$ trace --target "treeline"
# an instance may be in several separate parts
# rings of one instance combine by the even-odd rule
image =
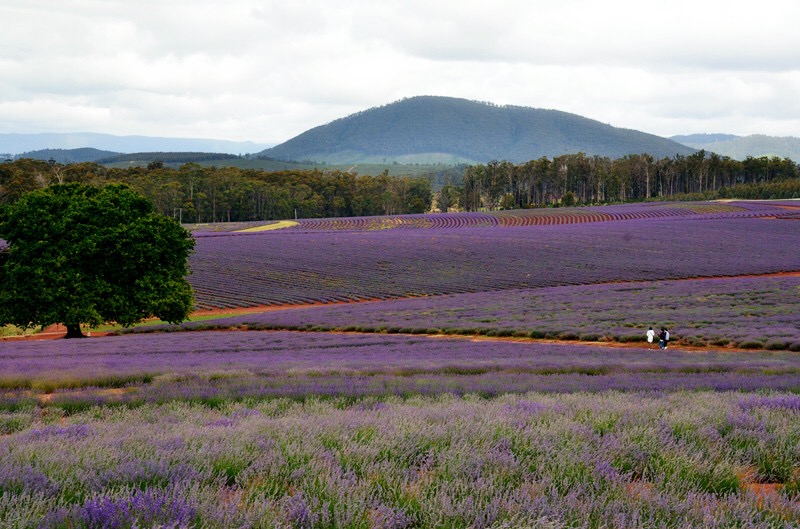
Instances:
[[[142,152],[136,153],[115,154],[94,160],[98,164],[109,164],[127,162],[140,162],[168,164],[173,164],[196,163],[220,160],[231,160],[240,158],[239,156],[231,154],[219,153],[197,152]]]
[[[580,154],[537,159],[521,164],[502,161],[463,167],[434,176],[389,176],[386,171],[378,176],[359,175],[337,170],[286,170],[274,172],[232,167],[208,167],[189,162],[175,169],[155,160],[145,167],[114,168],[91,162],[63,164],[30,159],[21,159],[0,164],[0,205],[13,202],[26,192],[56,183],[77,182],[98,185],[114,182],[126,183],[152,200],[159,212],[187,223],[195,223],[424,213],[428,211],[512,209],[561,205],[594,204],[646,200],[680,200],[728,198],[800,198],[800,167],[793,161],[776,157],[749,158],[739,161],[701,151],[689,156],[656,159],[647,154],[626,156],[618,159]],[[439,189],[434,200],[433,179]]]
[[[340,171],[313,170],[269,172],[231,167],[204,167],[194,163],[185,164],[176,169],[167,167],[161,162],[150,163],[147,167],[109,168],[96,163],[61,164],[30,159],[22,159],[0,164],[0,205],[13,202],[27,192],[57,183],[74,182],[99,185],[115,182],[128,184],[152,200],[159,212],[187,223],[266,220],[417,213],[430,211],[432,202],[432,189],[430,179],[422,177],[390,177],[387,173],[377,176],[362,176]]]
[[[446,186],[442,193],[446,203],[457,200],[463,210],[494,209],[513,209],[539,206],[608,203],[654,199],[667,200],[694,198],[800,198],[800,168],[792,160],[775,157],[749,157],[742,162],[700,150],[693,155],[658,159],[647,154],[630,155],[614,160],[604,157],[578,154],[539,159],[516,165],[506,161],[495,161],[466,168],[460,188]]]

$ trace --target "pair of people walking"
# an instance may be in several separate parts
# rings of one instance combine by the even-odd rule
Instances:
[[[670,335],[669,334],[669,330],[663,327],[662,327],[658,335],[660,349],[667,349]],[[652,348],[652,345],[655,339],[656,334],[652,327],[650,327],[646,334],[649,348]]]

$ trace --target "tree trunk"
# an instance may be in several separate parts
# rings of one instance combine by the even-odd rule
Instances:
[[[85,337],[82,332],[79,324],[66,324],[67,332],[65,338],[83,338]]]

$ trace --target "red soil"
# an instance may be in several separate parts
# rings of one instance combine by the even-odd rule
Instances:
[[[219,316],[231,316],[323,306],[344,305],[358,303],[370,303],[389,300],[387,299],[370,299],[366,300],[296,304],[274,305],[261,305],[245,307],[203,309],[193,312],[190,317]],[[644,346],[640,343],[596,342],[505,337],[446,335],[429,335],[433,337],[462,338],[484,341],[505,341],[569,343],[610,347],[617,347],[640,348]],[[800,271],[784,272],[730,276],[705,276],[668,280],[669,281],[689,281],[718,280],[744,278],[777,277],[800,277]],[[42,340],[63,338],[67,331],[60,325],[54,325],[47,328],[42,332],[32,335],[12,337],[2,337],[0,340]],[[700,347],[680,345],[674,348],[686,351],[708,351],[707,347]],[[106,336],[115,333],[105,332],[92,332],[86,336],[93,337]],[[727,351],[734,352],[749,351],[743,349],[723,348]],[[628,283],[626,281],[612,282],[618,284]]]
[[[233,316],[247,314],[323,306],[344,305],[358,303],[366,303],[383,301],[387,301],[393,299],[408,299],[406,298],[388,298],[384,299],[374,299],[353,301],[331,302],[324,302],[300,304],[270,305],[259,305],[247,307],[220,308],[206,309],[199,310],[192,313],[191,317],[199,317],[213,315],[229,315]],[[789,271],[787,272],[782,272],[759,274],[748,274],[732,276],[703,276],[675,279],[668,279],[664,281],[689,281],[718,280],[748,278],[785,277],[800,277],[800,271]],[[608,283],[618,284],[635,283],[639,281],[616,281]]]

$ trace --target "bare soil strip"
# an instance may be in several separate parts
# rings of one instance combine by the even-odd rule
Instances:
[[[193,312],[191,317],[198,317],[220,315],[229,315],[234,316],[247,314],[325,306],[347,305],[359,303],[368,303],[401,299],[414,299],[412,298],[385,298],[381,299],[356,300],[349,301],[296,304],[268,305],[259,305],[244,307],[204,309]],[[658,281],[680,282],[687,281],[727,280],[728,279],[782,277],[800,277],[800,271],[788,271],[772,273],[735,275],[731,276],[703,276],[673,279],[653,280]],[[608,284],[613,284],[642,283],[641,279],[634,281],[622,281],[602,282],[583,285],[568,285],[571,286],[586,286]]]
[[[258,305],[246,307],[214,308],[197,310],[190,315],[190,319],[214,316],[231,316],[316,307],[370,303],[389,301],[393,299],[414,299],[412,298],[385,298],[347,301],[294,304],[268,305]],[[509,341],[569,343],[610,347],[643,347],[637,343],[603,342],[594,342],[524,338],[451,335],[427,335],[435,337],[458,338],[468,338],[476,340],[501,341]],[[747,274],[731,276],[703,276],[673,279],[657,280],[679,282],[736,279],[747,278],[792,277],[800,277],[800,271],[786,271],[784,272],[757,274]],[[0,341],[9,340],[43,340],[63,338],[66,334],[66,330],[59,330],[60,326],[54,325],[46,328],[43,332],[31,335],[21,336],[1,337]],[[680,350],[695,351],[708,351],[709,347],[680,346]],[[113,332],[95,332],[90,332],[89,337],[112,336]],[[617,281],[595,284],[616,284],[639,283],[643,281]],[[749,351],[730,348],[721,348],[727,351]],[[317,331],[296,331],[300,332],[319,332]]]

